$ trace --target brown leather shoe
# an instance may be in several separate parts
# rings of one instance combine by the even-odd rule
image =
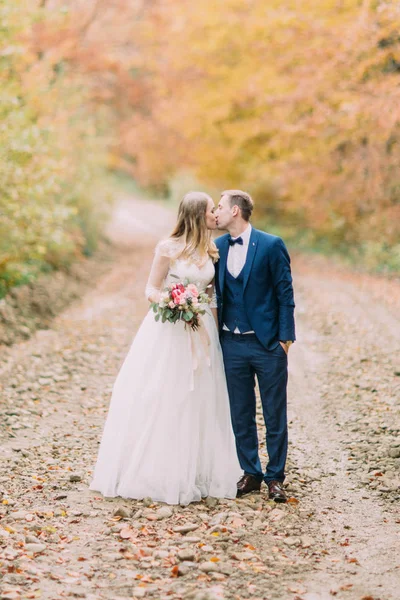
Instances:
[[[261,481],[256,479],[254,476],[245,473],[240,479],[237,484],[237,497],[240,497],[244,495],[253,491],[260,491],[261,485]]]
[[[287,497],[283,488],[281,482],[274,480],[267,483],[269,492],[269,499],[279,503],[287,503]]]

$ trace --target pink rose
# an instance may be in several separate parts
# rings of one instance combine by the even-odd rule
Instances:
[[[171,294],[174,304],[177,305],[180,303],[182,295],[182,293],[180,289],[175,289],[173,290],[172,290]]]
[[[168,303],[169,308],[173,309],[175,307],[175,303],[172,301],[170,301],[169,304]]]
[[[191,296],[195,298],[196,298],[199,296],[199,292],[195,284],[188,284],[187,288],[186,288],[189,293],[190,291]]]

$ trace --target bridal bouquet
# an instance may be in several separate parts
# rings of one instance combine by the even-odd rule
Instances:
[[[206,292],[200,292],[195,284],[186,282],[184,283],[177,283],[169,286],[162,292],[158,303],[150,303],[155,315],[155,320],[158,321],[175,323],[180,320],[184,321],[185,325],[189,325],[195,332],[199,328],[200,324],[199,316],[205,314],[205,310],[201,306],[210,302],[210,298]]]

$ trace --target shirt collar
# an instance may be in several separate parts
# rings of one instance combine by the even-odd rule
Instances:
[[[243,244],[248,245],[249,243],[252,228],[251,224],[249,224],[242,234],[234,238],[231,238],[234,240],[240,237],[242,238],[243,242]]]

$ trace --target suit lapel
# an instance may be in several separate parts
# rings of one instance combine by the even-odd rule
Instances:
[[[257,248],[258,240],[258,234],[256,229],[252,228],[249,243],[245,265],[243,269],[243,290],[245,289],[248,281],[253,263]]]
[[[227,259],[229,248],[228,237],[221,246],[219,250],[220,257],[219,264],[219,285],[222,295],[225,281],[225,275],[227,264]]]

